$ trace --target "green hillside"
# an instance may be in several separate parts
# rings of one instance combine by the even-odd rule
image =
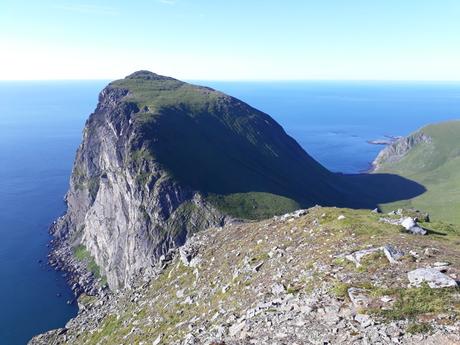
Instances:
[[[422,209],[429,212],[436,219],[451,222],[460,223],[460,121],[451,121],[427,126],[411,135],[413,137],[422,133],[432,140],[420,143],[411,148],[403,158],[395,162],[383,161],[377,172],[382,173],[395,173],[418,182],[426,188],[426,192],[414,198],[382,205],[386,211],[398,207],[412,207]]]
[[[134,159],[151,158],[158,162],[177,180],[205,193],[213,203],[225,211],[241,217],[260,218],[315,204],[343,204],[344,195],[335,187],[338,178],[313,159],[268,115],[253,108],[241,101],[210,88],[193,85],[145,71],[139,71],[124,79],[111,83],[109,87],[130,90],[124,101],[136,105],[135,124],[138,128],[137,135],[131,145]]]
[[[424,192],[423,186],[395,175],[385,174],[374,175],[370,174],[347,175],[331,173],[306,153],[298,143],[286,133],[280,125],[268,115],[237,99],[210,88],[190,84],[168,77],[161,76],[147,71],[138,71],[123,79],[112,82],[107,88],[120,90],[125,96],[121,100],[133,114],[129,120],[133,125],[133,134],[130,140],[131,159],[140,167],[145,160],[154,160],[174,179],[202,193],[212,203],[224,212],[241,218],[260,219],[315,205],[360,208],[374,208],[380,203],[410,198]],[[139,181],[149,181],[144,171],[139,177]]]

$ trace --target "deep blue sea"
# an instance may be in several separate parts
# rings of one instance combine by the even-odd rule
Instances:
[[[269,114],[283,126],[288,133],[296,139],[307,152],[332,171],[351,173],[366,171],[383,146],[367,144],[367,140],[383,139],[387,136],[406,135],[427,124],[452,119],[460,119],[460,83],[396,82],[347,82],[318,81],[314,82],[282,82],[270,83],[250,82],[246,83],[206,82],[205,84],[230,94]]]
[[[50,239],[47,230],[52,221],[64,211],[63,197],[67,189],[70,171],[85,119],[93,109],[97,100],[98,92],[105,82],[0,82],[0,345],[23,345],[34,335],[52,328],[61,327],[78,311],[76,305],[67,305],[66,301],[73,297],[62,276],[46,265],[47,245]]]
[[[74,81],[70,82],[0,82],[0,336],[0,345],[23,345],[33,335],[65,324],[77,311],[76,306],[66,304],[72,295],[61,274],[52,270],[46,265],[47,245],[50,239],[47,230],[51,222],[64,211],[63,197],[67,189],[71,167],[85,121],[96,105],[98,93],[106,83],[102,81]],[[368,144],[367,140],[380,139],[387,135],[405,135],[426,124],[449,119],[460,119],[460,84],[450,83],[333,82],[196,82],[221,90],[245,101],[275,118],[311,155],[333,171],[356,172],[366,170],[381,147]]]

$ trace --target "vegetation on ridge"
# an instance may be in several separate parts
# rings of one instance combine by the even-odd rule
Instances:
[[[333,174],[323,167],[306,153],[295,140],[288,136],[279,124],[266,114],[253,108],[241,101],[209,88],[193,85],[145,71],[139,71],[124,79],[112,82],[108,87],[129,90],[123,102],[135,104],[134,122],[137,127],[136,136],[131,142],[134,160],[143,159],[152,159],[161,164],[173,178],[202,193],[221,210],[236,217],[256,219],[288,212],[300,207],[309,207],[316,204],[334,206],[361,208],[373,208],[380,202],[387,202],[412,197],[423,192],[423,188],[410,181],[392,175],[351,175]],[[139,181],[144,182],[149,178],[145,174],[139,177]],[[396,186],[390,189],[387,185]]]
[[[101,275],[101,271],[99,266],[96,263],[94,259],[84,245],[80,244],[73,248],[73,253],[75,258],[80,261],[85,263],[86,267],[87,267],[88,271],[92,273],[96,279],[101,279],[101,285],[103,286],[107,284],[106,277]]]
[[[136,152],[147,149],[155,160],[163,165],[174,178],[209,196],[208,200],[215,203],[221,209],[236,216],[248,218],[259,218],[294,210],[299,204],[311,205],[318,201],[332,200],[340,198],[340,193],[332,186],[333,176],[305,153],[297,143],[269,116],[231,97],[209,88],[192,85],[171,78],[163,77],[147,72],[142,71],[123,79],[111,83],[110,87],[129,89],[129,94],[125,97],[125,102],[134,102],[140,110],[134,117],[140,129],[132,144]]]
[[[272,304],[257,315],[248,318],[248,312],[264,301],[294,300],[298,298],[307,301],[318,299],[318,305],[309,312],[301,312],[299,318],[317,318],[318,325],[324,322],[321,312],[332,300],[324,302],[320,298],[335,298],[342,311],[352,309],[348,289],[353,286],[362,289],[377,302],[384,296],[390,297],[391,302],[384,306],[372,304],[358,311],[383,322],[405,320],[407,333],[429,332],[438,322],[453,323],[460,316],[459,290],[454,288],[432,290],[427,287],[407,288],[407,272],[421,266],[431,265],[436,261],[449,261],[454,271],[460,264],[460,257],[456,243],[460,241],[458,231],[448,234],[433,225],[433,232],[426,236],[416,236],[401,232],[398,226],[379,221],[380,215],[368,211],[315,207],[303,215],[232,225],[219,230],[213,229],[198,234],[200,246],[198,252],[199,261],[196,267],[185,266],[177,256],[160,275],[138,289],[122,292],[109,313],[99,320],[97,324],[80,333],[71,327],[66,333],[68,344],[89,344],[140,343],[159,339],[159,344],[176,344],[190,333],[203,334],[228,324],[231,318],[244,316],[254,322],[287,312],[282,305]],[[379,260],[359,269],[345,260],[340,260],[341,255],[365,248],[381,246],[390,243],[406,253],[398,264],[392,265],[386,260]],[[430,256],[423,254],[426,248],[437,248],[436,254]],[[275,296],[272,284],[280,284],[282,293]],[[417,263],[409,250],[418,254]],[[325,295],[320,294],[324,287],[329,287]],[[436,321],[437,315],[445,315],[441,321]],[[96,302],[86,308],[97,308]],[[331,290],[335,295],[327,297]],[[345,327],[342,332],[351,332]]]
[[[383,205],[384,211],[400,207],[421,209],[430,213],[433,218],[439,221],[453,222],[460,225],[460,121],[450,121],[424,127],[419,131],[430,137],[432,141],[419,144],[412,148],[399,162],[384,162],[378,173],[394,173],[418,182],[426,188],[426,192],[413,198]]]

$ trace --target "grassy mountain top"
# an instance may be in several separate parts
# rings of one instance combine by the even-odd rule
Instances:
[[[201,192],[215,205],[226,213],[242,218],[259,219],[314,205],[350,207],[355,208],[374,208],[379,203],[405,199],[423,193],[423,187],[412,181],[390,174],[369,175],[365,174],[351,175],[333,174],[308,155],[293,138],[286,134],[282,127],[268,115],[237,99],[207,87],[193,85],[146,71],[138,71],[124,79],[112,82],[108,87],[129,90],[123,101],[134,105],[138,111],[133,118],[137,128],[136,135],[131,142],[133,160],[141,161],[147,159],[155,160],[177,180]],[[143,172],[139,179],[147,183],[149,178]]]
[[[136,104],[139,111],[134,118],[138,128],[136,136],[132,141],[133,157],[144,159],[150,158],[158,162],[176,179],[209,196],[209,200],[230,213],[248,218],[259,218],[277,213],[284,213],[302,206],[311,206],[317,203],[330,205],[341,202],[343,194],[336,186],[336,177],[312,158],[268,115],[251,107],[239,100],[207,87],[193,85],[145,71],[139,71],[123,79],[111,83],[108,88],[121,88],[130,91],[123,101]]]
[[[381,173],[394,173],[418,182],[426,188],[426,192],[414,198],[384,205],[384,209],[390,209],[398,207],[413,207],[422,209],[429,212],[435,218],[457,223],[460,223],[460,121],[451,121],[427,126],[409,136],[412,137],[423,134],[430,139],[413,146],[401,159],[394,161],[389,160],[381,162],[381,166],[376,172]],[[398,141],[392,145],[398,145]]]
[[[408,288],[408,272],[418,268],[433,267],[436,262],[447,262],[444,272],[460,279],[460,229],[440,223],[420,223],[431,231],[425,236],[410,235],[399,226],[381,222],[382,214],[346,209],[314,207],[301,214],[292,214],[257,222],[230,225],[220,229],[209,229],[198,234],[186,248],[192,253],[186,262],[177,255],[156,278],[132,290],[123,291],[103,302],[88,296],[80,296],[81,313],[59,337],[66,337],[66,344],[186,344],[190,343],[203,344],[323,344],[390,343],[409,344],[419,343],[421,332],[426,344],[450,344],[449,339],[459,335],[460,300],[458,288],[432,289],[426,286]],[[363,249],[378,248],[389,245],[404,253],[393,265],[388,260],[380,249],[363,258],[359,267],[343,256]],[[350,293],[354,289],[367,302],[364,306],[351,299]]]

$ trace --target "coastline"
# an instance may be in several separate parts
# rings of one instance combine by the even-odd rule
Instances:
[[[108,288],[101,286],[100,280],[95,277],[93,273],[88,271],[84,262],[77,260],[73,253],[67,236],[57,234],[60,226],[62,227],[63,216],[61,216],[49,227],[49,232],[53,238],[50,243],[50,251],[48,255],[48,264],[55,270],[63,272],[68,285],[75,295],[75,301],[83,293],[94,296],[99,296],[104,294]]]

